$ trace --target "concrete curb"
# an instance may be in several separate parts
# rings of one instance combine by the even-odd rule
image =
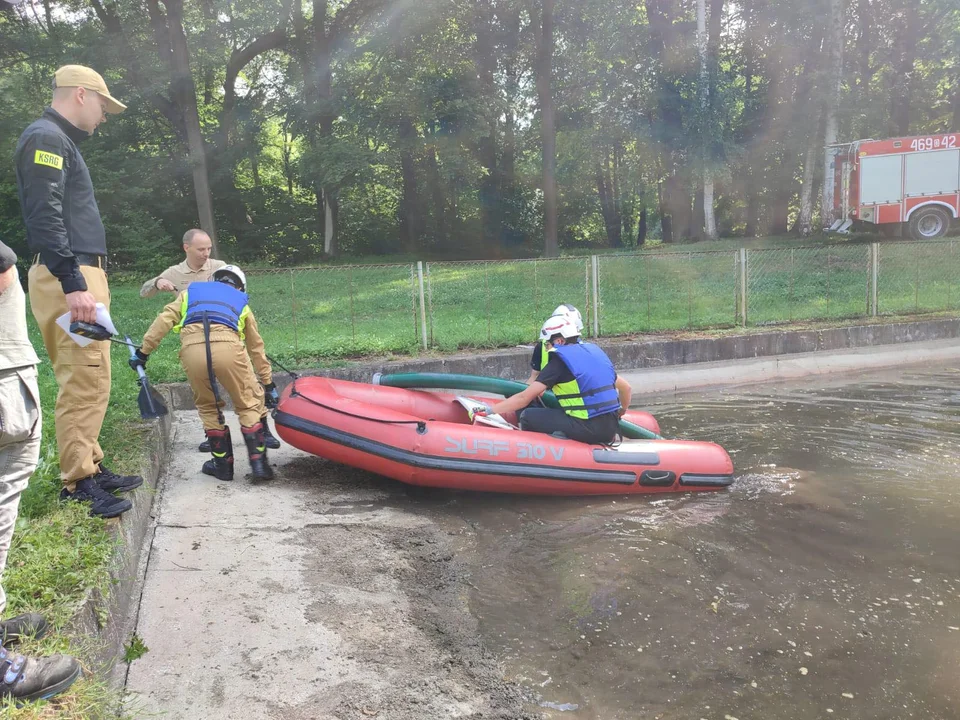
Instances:
[[[754,358],[765,358],[938,340],[960,338],[960,318],[941,318],[906,322],[842,326],[826,326],[814,329],[754,331],[713,337],[668,338],[658,337],[644,340],[601,339],[598,344],[605,350],[619,371],[672,367],[683,365],[724,362]],[[314,375],[368,383],[375,372],[392,373],[432,372],[439,373],[460,373],[523,380],[529,375],[530,346],[488,352],[463,353],[441,357],[414,358],[394,361],[359,362],[340,368],[299,371],[304,376]],[[192,391],[186,382],[163,385],[171,410],[188,410],[194,407]],[[281,387],[290,382],[285,374],[275,367],[276,383]],[[677,386],[664,386],[659,391],[681,389]]]
[[[124,647],[134,629],[145,567],[148,558],[155,518],[154,505],[158,492],[158,481],[168,457],[172,416],[168,415],[150,425],[145,442],[147,453],[141,471],[144,481],[142,486],[128,496],[134,506],[117,521],[110,521],[118,543],[110,562],[111,591],[107,597],[95,590],[89,591],[86,599],[74,617],[68,631],[72,634],[93,638],[95,647],[92,660],[96,673],[121,685],[126,666],[122,662]]]

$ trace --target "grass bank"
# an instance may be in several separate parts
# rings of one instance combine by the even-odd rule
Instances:
[[[88,671],[96,650],[88,639],[69,636],[63,632],[93,588],[106,595],[110,593],[109,563],[118,543],[105,521],[89,517],[85,506],[57,501],[61,486],[54,427],[54,411],[57,387],[38,331],[30,317],[30,337],[43,362],[38,369],[43,421],[43,440],[40,464],[22,497],[19,517],[2,584],[7,594],[6,618],[24,612],[42,612],[56,630],[43,640],[26,643],[18,650],[26,654],[43,655],[61,652],[74,655],[84,662],[86,673],[66,693],[47,703],[35,703],[17,709],[11,702],[0,703],[0,717],[21,720],[56,718],[83,720],[116,715],[117,693]],[[144,458],[142,438],[145,430],[140,421],[136,402],[137,386],[119,345],[112,352],[113,384],[109,409],[101,438],[107,463],[118,471],[137,473]]]

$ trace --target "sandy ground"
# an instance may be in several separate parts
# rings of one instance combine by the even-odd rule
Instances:
[[[179,413],[174,422],[173,455],[164,474],[136,630],[150,651],[129,666],[126,681],[132,715],[234,720],[243,717],[284,719],[531,718],[517,688],[505,683],[495,659],[481,647],[467,604],[468,580],[458,551],[470,546],[470,535],[437,526],[400,485],[324,461],[285,446],[269,456],[278,476],[271,482],[253,482],[235,423],[236,481],[221,483],[198,472],[204,456],[195,450],[203,432],[195,413]]]

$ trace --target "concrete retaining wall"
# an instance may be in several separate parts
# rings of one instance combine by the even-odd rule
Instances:
[[[602,339],[598,342],[620,371],[797,354],[947,339],[960,337],[960,317],[880,324],[825,327],[816,329],[756,331],[714,337],[700,336],[688,338],[658,338],[642,340]],[[368,383],[375,372],[392,373],[424,372],[469,374],[523,380],[529,375],[530,346],[510,349],[390,361],[359,362],[340,368],[300,371],[300,375],[315,375]],[[194,408],[192,393],[186,382],[162,386],[169,399],[171,409],[184,410]],[[287,376],[275,366],[276,382],[280,388],[289,381]]]

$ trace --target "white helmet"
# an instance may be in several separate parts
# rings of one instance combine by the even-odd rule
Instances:
[[[551,338],[559,334],[566,339],[576,337],[580,335],[580,330],[569,316],[565,315],[554,315],[547,319],[543,325],[540,332],[540,338],[541,342],[549,342]]]
[[[553,312],[553,316],[563,315],[569,318],[575,325],[578,331],[583,331],[583,321],[580,311],[572,305],[564,303],[558,306]]]
[[[245,291],[246,285],[246,280],[245,275],[239,267],[234,265],[226,265],[213,272],[213,281],[219,281],[226,280],[227,283],[236,287],[236,283],[239,282],[238,290]]]

